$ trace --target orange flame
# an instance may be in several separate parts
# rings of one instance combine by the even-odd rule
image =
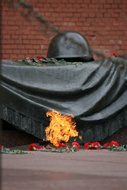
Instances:
[[[50,125],[46,127],[45,131],[46,133],[46,140],[50,141],[53,145],[58,146],[61,141],[67,142],[70,138],[71,137],[79,136],[78,135],[78,133],[75,128],[76,126],[76,124],[73,120],[72,122],[72,118],[74,118],[74,116],[72,115],[62,115],[58,112],[54,110],[51,110],[46,113],[47,118],[49,115],[50,117]]]

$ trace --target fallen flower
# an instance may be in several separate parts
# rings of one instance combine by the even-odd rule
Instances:
[[[109,148],[110,147],[110,143],[105,143],[103,146],[103,148]]]
[[[84,148],[88,150],[93,149],[97,150],[101,148],[101,146],[99,142],[88,142],[84,144]]]
[[[3,148],[2,144],[1,146],[0,144],[0,150],[4,149]]]
[[[29,145],[28,150],[31,151],[39,150],[43,148],[43,146],[40,146],[34,143],[33,143]]]
[[[91,146],[91,142],[88,142],[84,144],[84,148],[88,150],[88,148],[89,150]]]
[[[59,148],[66,148],[67,146],[67,145],[63,143],[58,143],[60,144],[56,147]]]
[[[109,57],[112,56],[116,56],[116,54],[117,53],[113,52],[106,55]]]
[[[116,141],[111,141],[110,144],[110,146],[116,147],[120,146],[118,142]]]
[[[72,147],[74,147],[75,145],[77,151],[78,150],[80,149],[80,144],[78,142],[74,141],[73,143],[72,141]]]
[[[33,59],[33,56],[28,56],[30,57],[26,57],[29,59]]]
[[[37,58],[39,61],[43,59],[43,56],[38,56]]]
[[[112,141],[110,142],[106,143],[103,145],[103,149],[104,148],[116,147],[120,146],[118,142],[116,141]]]

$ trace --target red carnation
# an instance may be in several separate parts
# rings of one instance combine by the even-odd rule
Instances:
[[[84,144],[84,148],[88,150],[91,149],[96,149],[97,150],[101,148],[101,146],[99,142],[88,142]]]
[[[116,141],[112,141],[108,143],[106,143],[102,146],[105,148],[114,147],[118,147],[119,145],[120,144]]]
[[[0,146],[0,150],[2,150],[3,146],[1,144]]]
[[[72,141],[72,147],[75,146],[77,151],[78,150],[80,149],[80,144],[78,142],[74,141],[73,143]]]
[[[43,56],[38,56],[37,58],[39,61],[43,59]]]
[[[100,143],[98,142],[93,142],[91,145],[92,147],[96,149],[100,149],[101,147]]]
[[[111,141],[110,144],[110,146],[117,147],[119,146],[119,143],[116,141]]]
[[[66,148],[67,146],[67,145],[63,143],[58,143],[60,144],[56,147],[59,148]]]
[[[105,148],[106,148],[110,147],[110,143],[106,143],[102,146]]]
[[[27,58],[32,59],[33,59],[33,56],[30,56]]]
[[[88,150],[88,148],[89,150],[91,146],[91,142],[88,142],[84,144],[84,148]]]
[[[109,57],[112,56],[116,56],[116,54],[117,53],[113,52],[106,55]]]
[[[29,145],[28,150],[32,151],[33,150],[39,150],[44,147],[42,146],[40,146],[34,143],[33,143]]]
[[[2,60],[5,59],[4,55],[3,57],[2,55]]]

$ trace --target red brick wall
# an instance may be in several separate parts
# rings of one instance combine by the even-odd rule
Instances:
[[[54,25],[58,26],[60,30],[74,30],[79,32],[85,36],[88,40],[91,46],[96,49],[105,52],[103,53],[115,52],[118,54],[127,54],[127,1],[125,0],[24,0],[27,2],[31,2],[32,6],[36,8],[34,9],[39,12]],[[50,42],[51,38],[46,37],[43,32],[39,32],[38,29],[39,24],[36,20],[31,24],[20,14],[21,8],[15,10],[8,5],[5,0],[2,0],[1,7],[2,5],[2,22],[1,20],[2,28],[1,33],[2,51],[2,55],[7,59],[14,59],[24,58],[31,55],[35,57],[39,55],[46,56],[48,46]]]

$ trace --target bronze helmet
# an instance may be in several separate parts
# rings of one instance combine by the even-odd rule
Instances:
[[[81,60],[86,62],[87,61],[92,61],[94,60],[92,54],[90,46],[88,42],[80,33],[73,31],[66,31],[58,34],[54,37],[50,43],[48,50],[47,57],[48,58],[54,58],[59,59],[72,60],[70,61],[77,60]]]

